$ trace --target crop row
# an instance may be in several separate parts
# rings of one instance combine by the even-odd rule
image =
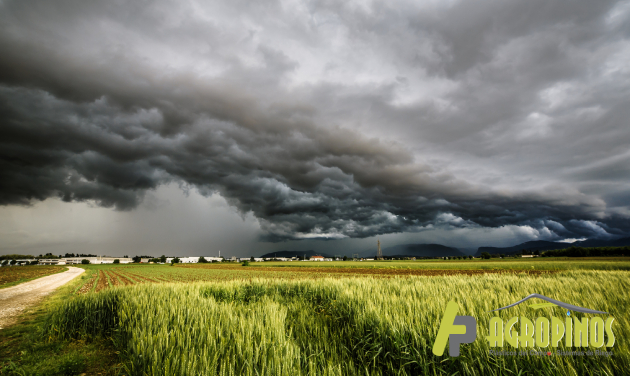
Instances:
[[[100,335],[111,337],[120,345],[123,363],[130,375],[366,375],[470,374],[475,375],[534,374],[601,375],[627,374],[630,364],[628,311],[630,307],[630,281],[628,272],[595,272],[574,271],[537,276],[518,274],[497,274],[391,278],[348,278],[290,281],[279,279],[254,279],[249,281],[208,282],[184,284],[139,284],[124,288],[115,288],[65,301],[46,321],[46,333],[64,338],[83,338]],[[615,319],[613,330],[618,341],[612,349],[614,357],[592,357],[554,354],[549,356],[527,354],[520,356],[494,356],[485,338],[491,317],[500,316],[506,323],[510,317],[567,316],[560,307],[533,309],[525,303],[504,311],[487,313],[493,309],[513,303],[533,293],[538,293],[580,306],[609,312]],[[462,346],[460,357],[436,356],[431,351],[446,305],[449,300],[455,300],[459,307],[458,315],[474,316],[477,321],[477,341]],[[562,342],[558,350],[575,350]],[[575,317],[593,317],[593,315],[575,313]]]
[[[240,265],[214,265],[192,264],[175,266],[163,265],[101,265],[88,267],[88,274],[85,278],[85,284],[77,291],[80,293],[97,292],[110,287],[136,284],[141,283],[185,283],[213,281],[249,280],[257,278],[267,278],[292,280],[330,278],[360,277],[387,278],[398,276],[435,276],[458,275],[510,274],[545,275],[553,271],[529,270],[492,269],[465,269],[461,270],[447,269],[428,269],[393,267],[365,268],[319,267],[267,267],[263,266],[249,267],[244,267]]]

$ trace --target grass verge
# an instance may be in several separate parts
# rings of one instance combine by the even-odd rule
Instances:
[[[21,316],[21,320],[13,326],[0,330],[0,375],[40,376],[71,375],[121,375],[120,366],[117,362],[116,350],[111,340],[107,338],[96,337],[87,339],[71,340],[64,340],[44,335],[42,325],[49,312],[62,303],[74,299],[73,294],[86,280],[82,276],[73,280],[56,291],[35,307],[27,311]]]

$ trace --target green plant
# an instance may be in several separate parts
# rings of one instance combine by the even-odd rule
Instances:
[[[68,354],[57,360],[59,364],[57,370],[58,375],[68,376],[72,376],[77,375],[84,371],[86,366],[85,363],[85,359],[83,356],[76,354]]]
[[[460,314],[476,317],[479,328],[487,328],[494,314],[502,317],[542,315],[564,315],[564,311],[552,307],[536,313],[525,304],[492,314],[488,310],[509,304],[534,292],[562,300],[569,296],[573,304],[601,309],[619,319],[615,334],[622,339],[630,335],[624,316],[630,307],[630,297],[625,293],[630,287],[627,271],[569,271],[558,274],[531,276],[524,274],[499,274],[396,278],[374,282],[373,278],[329,279],[288,281],[264,279],[162,285],[142,284],[85,295],[66,301],[48,317],[45,329],[46,335],[64,338],[111,337],[125,353],[124,363],[130,374],[163,374],[184,375],[236,373],[246,375],[395,375],[445,374],[501,375],[506,374],[624,374],[630,366],[629,342],[619,340],[614,349],[615,357],[553,356],[493,357],[482,332],[476,342],[462,347],[462,356],[455,358],[436,357],[431,350],[447,301],[456,300],[460,306]]]
[[[250,261],[246,260],[247,261],[242,262],[242,266],[250,266]]]

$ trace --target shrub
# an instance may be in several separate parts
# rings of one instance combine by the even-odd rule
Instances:
[[[90,264],[90,261],[86,259],[82,259],[84,260],[81,260],[81,264]]]
[[[120,264],[120,260],[119,259],[115,259],[113,262],[113,264]]]

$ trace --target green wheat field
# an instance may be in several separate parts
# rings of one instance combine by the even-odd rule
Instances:
[[[590,260],[573,261],[574,269],[565,260],[555,272],[532,273],[510,270],[510,263],[475,263],[473,269],[497,266],[511,272],[468,275],[401,276],[397,275],[341,275],[313,278],[312,273],[289,272],[287,278],[277,278],[279,272],[255,273],[255,267],[243,267],[244,276],[240,279],[236,268],[225,269],[233,278],[213,281],[211,277],[170,283],[166,277],[170,269],[180,279],[186,274],[184,266],[118,266],[88,267],[83,283],[93,283],[86,293],[78,293],[79,286],[73,287],[72,295],[50,306],[39,328],[47,341],[91,341],[104,338],[117,350],[118,374],[133,375],[519,375],[620,375],[630,373],[630,325],[627,314],[630,308],[628,261],[611,262]],[[607,312],[616,319],[613,325],[616,343],[610,348],[589,349],[612,351],[612,356],[567,356],[553,355],[493,356],[486,337],[490,318],[497,315],[506,321],[513,316],[566,318],[566,311],[557,307],[534,309],[524,304],[498,312],[487,312],[515,302],[533,293],[537,293],[572,304]],[[445,307],[451,299],[459,304],[459,314],[477,318],[477,340],[470,344],[462,344],[460,357],[433,356],[432,348]],[[517,269],[550,269],[549,264],[535,262]],[[105,278],[109,287],[94,293],[99,277]],[[438,263],[416,262],[416,266],[440,269]],[[563,340],[558,350],[589,350],[564,347]],[[576,318],[596,316],[574,312]],[[126,278],[139,283],[125,285]],[[208,268],[209,276],[218,271]],[[150,278],[153,271],[161,278]],[[503,350],[515,350],[506,344]],[[132,271],[124,280],[125,270]],[[539,351],[556,351],[549,347]],[[542,303],[535,299],[528,303]]]

